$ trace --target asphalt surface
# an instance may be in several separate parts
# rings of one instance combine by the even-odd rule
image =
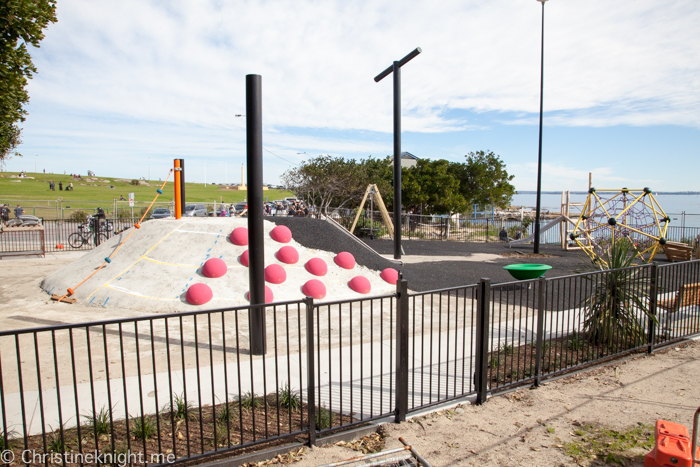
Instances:
[[[294,228],[295,240],[307,247],[336,252],[347,251],[354,255],[358,263],[372,269],[379,270],[390,267],[400,270],[412,290],[423,291],[478,283],[481,278],[488,278],[495,284],[515,281],[508,272],[503,269],[505,265],[519,263],[549,264],[553,268],[547,272],[546,277],[558,277],[576,274],[590,261],[581,250],[564,251],[559,245],[541,245],[539,257],[529,257],[524,255],[533,253],[533,245],[522,245],[512,248],[501,242],[483,243],[475,242],[404,240],[402,243],[406,258],[413,255],[437,257],[434,262],[426,258],[423,262],[399,265],[381,256],[393,257],[394,246],[392,240],[364,240],[377,254],[371,252],[362,245],[363,240],[351,238],[326,221],[306,218],[271,218],[266,219]],[[488,261],[469,261],[469,257],[482,256],[483,254],[490,255]],[[662,254],[656,257],[661,264],[666,261]],[[444,258],[455,257],[453,261]]]

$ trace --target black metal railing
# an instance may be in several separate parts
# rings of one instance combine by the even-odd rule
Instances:
[[[635,352],[652,352],[655,348],[700,333],[700,260],[659,266],[655,264],[561,277],[493,284],[487,278],[474,285],[409,294],[407,281],[398,281],[396,294],[316,304],[311,298],[265,305],[267,354],[259,357],[249,354],[248,307],[187,312],[77,324],[59,324],[40,318],[15,317],[44,327],[0,332],[0,446],[19,462],[48,465],[71,455],[67,463],[86,465],[113,463],[103,456],[120,455],[133,465],[166,464],[223,454],[256,445],[296,438],[314,444],[319,435],[386,417],[402,420],[413,411],[472,395],[478,403],[486,402],[487,395],[525,384],[537,384],[545,379]],[[617,307],[600,307],[599,297],[612,295],[622,297]]]

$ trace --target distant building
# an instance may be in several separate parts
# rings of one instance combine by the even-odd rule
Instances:
[[[401,166],[404,167],[413,167],[417,165],[418,157],[408,152],[403,152],[401,155]]]

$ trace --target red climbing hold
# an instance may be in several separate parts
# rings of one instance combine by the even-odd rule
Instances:
[[[221,277],[225,275],[227,271],[227,265],[222,259],[218,258],[211,258],[205,262],[202,268],[202,274],[206,277],[212,278],[216,278]]]
[[[292,240],[292,235],[291,230],[287,227],[283,225],[279,225],[272,229],[270,233],[271,238],[276,241],[280,243],[288,243]]]
[[[371,285],[368,279],[363,276],[357,276],[351,279],[349,283],[349,287],[353,290],[358,293],[364,294],[368,294],[371,290]]]
[[[286,272],[282,266],[277,264],[271,264],[265,268],[264,275],[266,281],[275,284],[279,284],[283,283],[286,279]]]
[[[327,272],[327,264],[323,259],[319,258],[310,258],[305,265],[306,270],[310,273],[316,276],[325,276]]]
[[[396,284],[397,281],[399,276],[398,271],[392,268],[386,268],[380,273],[380,277],[388,283],[391,284]]]
[[[248,245],[248,229],[244,227],[238,227],[233,230],[229,237],[231,242],[236,245],[240,246],[244,246]]]
[[[244,267],[249,267],[249,251],[247,250],[245,250],[241,255],[239,259],[242,265],[246,266]]]
[[[312,279],[307,281],[302,288],[302,291],[306,297],[307,296],[311,297],[315,299],[321,299],[325,298],[326,294],[326,289],[324,284],[320,280]]]
[[[196,283],[189,287],[186,293],[186,299],[189,304],[196,305],[201,305],[205,304],[210,301],[213,297],[213,293],[209,286],[205,284],[201,283]]]
[[[296,264],[299,260],[299,254],[295,248],[291,246],[283,246],[277,253],[277,258],[278,260],[287,264]]]
[[[356,263],[354,257],[351,253],[347,252],[340,252],[335,258],[334,260],[337,265],[345,269],[353,269]]]

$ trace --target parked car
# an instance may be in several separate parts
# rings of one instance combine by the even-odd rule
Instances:
[[[235,206],[235,212],[237,216],[239,216],[244,212],[242,211],[246,211],[248,207],[248,203],[246,202],[237,202]]]
[[[206,206],[203,204],[188,204],[186,206],[184,216],[191,217],[207,217],[208,214]]]
[[[153,210],[151,215],[150,218],[153,219],[167,218],[172,217],[172,215],[169,209],[164,207],[158,207]]]

